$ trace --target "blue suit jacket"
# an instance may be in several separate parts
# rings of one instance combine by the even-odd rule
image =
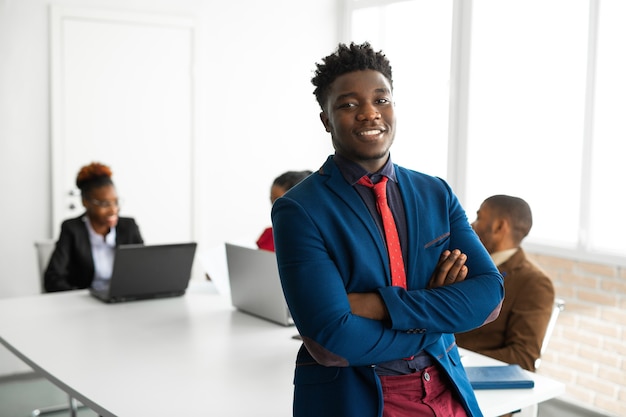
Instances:
[[[448,185],[442,180],[394,165],[406,215],[408,239],[407,290],[390,286],[390,275],[385,243],[363,201],[329,157],[323,167],[275,202],[272,213],[276,251],[283,290],[294,320],[304,342],[296,359],[294,409],[294,416],[382,416],[382,393],[374,364],[411,356],[422,350],[428,352],[448,374],[470,416],[482,416],[460,360],[453,333],[472,329],[496,318],[504,294],[502,278],[468,222],[464,211]],[[441,253],[457,248],[467,255],[468,276],[464,282],[435,289],[426,289]],[[388,323],[364,318],[351,314],[347,293],[379,291],[388,309],[392,320]]]

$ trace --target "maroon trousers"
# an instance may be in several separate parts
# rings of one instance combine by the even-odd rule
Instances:
[[[423,416],[434,417],[467,417],[465,410],[458,400],[457,395],[447,376],[435,366],[430,366],[421,371],[406,375],[380,377],[382,387],[384,403],[383,410],[383,417],[419,417]]]

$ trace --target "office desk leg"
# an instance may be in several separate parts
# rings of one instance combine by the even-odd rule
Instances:
[[[68,396],[69,400],[69,405],[59,405],[47,407],[43,407],[32,411],[31,416],[35,417],[48,414],[58,413],[64,411],[69,411],[71,417],[77,417],[78,408],[85,407],[78,402],[74,397]]]
[[[77,417],[78,401],[74,398],[70,396],[70,413],[71,417]]]

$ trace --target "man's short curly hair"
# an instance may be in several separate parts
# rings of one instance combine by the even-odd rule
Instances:
[[[323,59],[323,63],[316,64],[317,68],[314,76],[311,81],[315,87],[314,94],[321,108],[324,109],[329,92],[330,87],[337,77],[350,72],[361,70],[374,70],[383,74],[389,81],[391,87],[393,88],[392,73],[392,69],[388,59],[381,51],[376,52],[367,41],[361,44],[355,44],[353,41],[349,46],[340,43],[336,51]]]

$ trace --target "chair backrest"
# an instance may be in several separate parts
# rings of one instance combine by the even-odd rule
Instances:
[[[560,312],[564,310],[565,306],[565,301],[560,298],[555,298],[552,313],[548,323],[540,351],[540,355],[543,356],[547,348],[550,339],[554,330],[558,316],[559,316]],[[535,368],[538,369],[541,362],[541,358],[538,358],[535,362]]]
[[[36,247],[38,265],[40,276],[40,288],[42,293],[46,292],[45,291],[44,282],[44,274],[51,256],[54,250],[55,246],[55,240],[43,240],[35,242],[35,249]]]

